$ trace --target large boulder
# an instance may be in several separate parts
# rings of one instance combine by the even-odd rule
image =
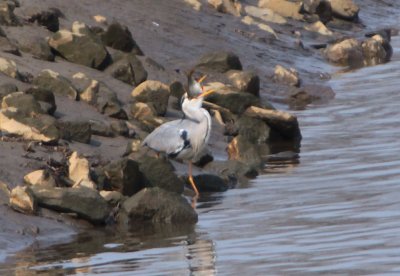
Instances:
[[[205,192],[222,192],[227,191],[229,187],[227,183],[224,179],[217,175],[213,174],[200,174],[192,177],[195,183],[197,188],[200,193]],[[186,180],[186,185],[190,185],[188,178],[184,180]]]
[[[298,20],[302,20],[304,15],[300,14],[301,7],[301,3],[299,3],[283,0],[278,1],[272,0],[260,0],[258,4],[259,7],[269,9],[281,15],[282,16],[292,18]]]
[[[95,105],[99,112],[108,116],[111,117],[119,119],[127,119],[127,115],[125,111],[122,107],[120,102],[115,92],[108,87],[108,86],[103,83],[99,83],[99,89],[97,94],[96,101]]]
[[[17,186],[11,191],[10,196],[10,201],[9,203],[11,207],[12,208],[17,211],[22,213],[33,214],[37,211],[37,203],[32,193],[29,188],[30,187],[22,186]]]
[[[328,61],[336,65],[348,66],[353,67],[357,67],[362,66],[363,62],[363,55],[362,48],[360,42],[353,38],[351,38],[329,45],[325,50],[325,55]]]
[[[266,122],[271,129],[277,132],[285,138],[290,139],[296,140],[301,139],[301,134],[298,122],[297,117],[289,113],[282,111],[273,110],[260,108],[255,106],[251,106],[246,110],[244,114],[248,116],[260,119]]]
[[[332,10],[334,16],[339,18],[352,21],[358,19],[358,14],[360,9],[357,4],[355,4],[353,0],[329,0],[330,4],[331,4]]]
[[[141,62],[135,55],[131,54],[124,54],[119,56],[114,55],[113,58],[114,61],[112,65],[108,67],[106,71],[110,73],[113,77],[126,83],[132,85],[136,86],[143,82],[147,79],[147,72],[144,68]]]
[[[80,217],[96,224],[104,224],[110,213],[110,208],[106,200],[96,191],[85,187],[71,188],[53,188],[38,186],[31,186],[30,188],[39,206],[62,212],[75,213]]]
[[[292,86],[299,86],[300,84],[300,80],[298,72],[293,68],[288,69],[280,65],[276,65],[274,70],[274,74],[273,79],[276,82]]]
[[[57,32],[59,29],[59,18],[64,16],[63,15],[62,13],[59,9],[55,8],[50,8],[47,10],[43,10],[38,12],[31,15],[28,19],[29,22],[35,22],[39,25],[46,27],[49,31],[53,32]]]
[[[91,126],[90,122],[77,120],[78,121],[64,121],[60,120],[57,122],[57,126],[60,132],[61,137],[66,140],[69,141],[74,141],[87,144],[90,144],[92,131],[91,133]]]
[[[13,26],[20,26],[21,24],[20,19],[14,14],[15,5],[16,4],[11,1],[4,1],[0,2],[0,25]]]
[[[255,73],[251,71],[245,71],[231,70],[226,73],[227,77],[231,81],[232,85],[240,91],[247,92],[254,95],[258,97],[259,96],[260,84],[260,80],[259,76]]]
[[[128,27],[117,22],[114,22],[109,25],[107,29],[101,36],[101,38],[104,44],[115,49],[120,50],[126,52],[131,52],[138,55],[143,55],[142,51],[134,40],[131,33],[128,28]]]
[[[63,57],[68,61],[79,64],[98,69],[104,69],[109,64],[110,60],[109,55],[101,40],[90,29],[90,28],[83,23],[78,22],[74,22],[72,26],[72,32],[67,30],[61,30],[55,33],[49,40],[49,45]]]
[[[60,95],[65,96],[73,100],[77,100],[79,95],[76,89],[70,81],[56,72],[48,69],[44,69],[39,75],[33,79],[33,84],[43,89],[48,90],[56,94]]]
[[[218,12],[231,14],[237,16],[241,16],[242,12],[242,5],[239,0],[208,0],[208,3],[215,8]]]
[[[146,187],[159,187],[166,190],[180,194],[184,191],[184,184],[182,180],[175,174],[173,165],[167,160],[162,158],[157,158],[148,156],[144,156],[136,159],[139,165],[139,169],[144,176],[144,183]]]
[[[139,169],[139,165],[136,161],[126,158],[119,160],[115,161],[109,164],[103,168],[105,176],[106,176],[113,190],[115,190],[127,196],[131,196],[145,187],[145,181],[144,176]]]
[[[374,35],[374,36],[363,41],[361,45],[363,53],[364,59],[364,65],[375,65],[387,62],[390,60],[392,53],[392,49],[389,42],[380,35]]]
[[[228,144],[227,149],[228,156],[230,160],[236,160],[248,164],[255,167],[259,167],[262,163],[262,161],[259,146],[254,143],[250,142],[247,138],[241,135],[238,135],[232,139],[232,141]]]
[[[270,129],[268,125],[262,120],[258,118],[246,116],[247,115],[242,115],[235,121],[235,125],[237,129],[237,134],[243,137],[251,143],[256,144],[263,144],[268,140],[269,136]]]
[[[76,152],[73,152],[68,161],[69,162],[68,173],[70,179],[74,182],[74,186],[85,186],[89,188],[95,189],[96,188],[96,184],[91,180],[90,173],[90,166],[89,161],[85,157],[81,156]]]
[[[50,115],[52,115],[55,113],[57,106],[56,107],[55,97],[53,93],[49,90],[36,86],[35,86],[28,88],[25,92],[26,94],[31,95],[33,96],[35,100],[39,103],[43,111],[44,111]]]
[[[19,109],[12,107],[0,110],[0,130],[4,133],[9,135],[13,135],[20,136],[25,139],[32,140],[49,143],[56,143],[59,139],[59,132],[56,126],[56,120],[52,117],[48,115],[44,114],[35,114],[31,115],[19,110]]]
[[[214,52],[203,55],[199,60],[196,66],[203,69],[216,72],[220,72],[222,73],[231,70],[242,70],[242,65],[238,56],[231,52],[221,51],[217,51],[219,52]]]
[[[253,94],[240,92],[222,84],[216,83],[210,83],[205,86],[205,90],[212,89],[216,91],[206,97],[206,101],[210,102],[227,109],[231,112],[235,114],[240,114],[244,112],[247,108],[253,105],[257,106],[260,105],[260,101],[258,97],[254,96]]]
[[[15,79],[19,79],[20,78],[20,74],[17,68],[16,63],[12,60],[0,57],[0,72],[10,77]]]
[[[21,112],[32,115],[44,113],[40,105],[35,99],[32,95],[26,94],[22,92],[14,92],[4,97],[1,104],[1,108],[5,109],[8,108],[12,107],[17,109]]]
[[[160,188],[157,187],[153,188],[145,188],[122,203],[122,216],[120,216],[121,223],[136,224],[144,222],[163,223],[178,223],[193,224],[197,222],[198,218],[197,214],[184,197],[178,194],[166,191]],[[127,220],[123,220],[124,217]]]
[[[170,95],[169,88],[167,85],[161,82],[152,80],[147,80],[135,88],[132,92],[132,97],[138,102],[143,102],[148,104],[152,106],[156,111],[158,116],[162,116],[166,114],[169,96]]]
[[[56,181],[54,177],[46,170],[36,170],[24,176],[24,182],[29,185],[40,185],[46,187],[55,187],[56,185]]]

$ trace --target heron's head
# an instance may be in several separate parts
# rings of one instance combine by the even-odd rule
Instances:
[[[204,80],[206,77],[206,75],[205,75],[198,79],[193,78],[194,68],[187,73],[188,83],[188,98],[191,99],[199,97],[204,91],[203,92],[203,87],[201,84]]]

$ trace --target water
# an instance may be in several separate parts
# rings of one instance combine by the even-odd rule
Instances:
[[[198,207],[199,223],[194,226],[166,226],[162,229],[144,228],[129,232],[116,232],[114,228],[103,231],[92,231],[78,236],[75,242],[44,248],[38,244],[12,257],[8,266],[0,267],[0,274],[36,275],[78,274],[127,275],[317,275],[400,275],[400,189],[399,185],[400,167],[399,151],[400,147],[400,80],[398,76],[400,38],[394,37],[395,55],[390,63],[343,74],[338,73],[329,83],[337,93],[334,100],[325,105],[311,106],[306,110],[297,112],[303,136],[299,163],[266,164],[264,175],[251,182],[249,186],[203,197]]]

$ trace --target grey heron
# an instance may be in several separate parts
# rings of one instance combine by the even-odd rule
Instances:
[[[182,110],[184,114],[184,118],[165,123],[158,127],[145,138],[142,144],[158,153],[164,153],[170,158],[185,160],[189,162],[189,181],[197,197],[199,193],[192,176],[192,161],[207,143],[210,136],[211,128],[211,117],[207,110],[202,107],[203,100],[206,95],[211,94],[214,90],[203,91],[201,84],[205,77],[204,75],[198,82],[192,77],[193,71],[188,74],[188,92],[183,95],[182,104]]]

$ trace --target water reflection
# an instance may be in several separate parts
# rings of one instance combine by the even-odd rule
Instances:
[[[77,235],[75,240],[71,243],[56,245],[45,249],[41,248],[39,243],[33,245],[29,248],[17,254],[7,261],[8,263],[15,262],[15,266],[0,269],[0,273],[12,270],[15,275],[43,275],[43,273],[51,275],[66,274],[77,274],[118,273],[118,275],[130,275],[134,273],[150,275],[152,271],[156,273],[160,267],[164,271],[187,275],[215,275],[215,260],[216,256],[213,240],[201,238],[206,233],[198,234],[194,225],[148,225],[126,229],[111,227],[106,230],[93,230]]]

